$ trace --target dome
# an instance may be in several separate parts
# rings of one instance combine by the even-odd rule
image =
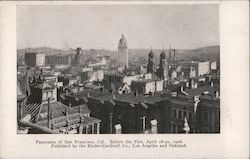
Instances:
[[[149,58],[154,58],[154,52],[153,54],[152,49],[149,54]]]
[[[122,47],[127,47],[127,41],[123,34],[122,35],[122,36],[120,40],[119,41],[119,45],[117,46]]]
[[[160,55],[161,60],[162,59],[165,59],[166,57],[166,53],[163,51]]]

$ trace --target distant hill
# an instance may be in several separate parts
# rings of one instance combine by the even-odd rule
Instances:
[[[199,48],[192,50],[186,50],[176,49],[175,58],[177,60],[186,60],[201,61],[214,60],[219,62],[220,52],[220,47],[218,46],[211,46],[207,47]],[[129,49],[129,57],[131,62],[134,61],[145,61],[147,60],[150,49]],[[160,55],[162,51],[163,50],[157,49],[153,49],[155,59],[156,63],[159,61]],[[165,53],[169,54],[169,50],[165,50]]]
[[[219,62],[220,52],[220,47],[218,46],[207,46],[209,47],[204,47],[191,50],[184,50],[176,49],[176,60],[193,60],[202,61],[211,60],[215,60]],[[63,50],[53,48],[45,47],[41,47],[39,48],[33,48],[21,49],[17,50],[17,58],[18,64],[20,64],[24,63],[24,53],[27,52],[43,52],[47,55],[58,54],[71,54],[71,53],[75,54],[76,50],[75,49]],[[140,61],[144,63],[146,63],[147,62],[148,54],[150,51],[150,49],[129,49],[129,61],[133,63],[135,61]],[[88,58],[94,57],[98,54],[103,55],[108,55],[113,59],[116,57],[117,51],[113,51],[102,49],[91,49],[87,50],[83,50],[83,53],[87,55]],[[155,57],[156,63],[159,59],[160,53],[163,51],[159,49],[153,49],[153,50]],[[165,50],[166,53],[170,52],[168,51],[170,50]]]
[[[40,47],[38,48],[34,48],[18,49],[17,52],[17,63],[20,64],[24,64],[24,56],[25,52],[40,52],[45,53],[45,55],[63,54],[76,54],[76,49],[72,49],[64,50],[52,48],[46,47]],[[87,55],[88,58],[94,57],[98,54],[103,55],[111,55],[109,56],[115,55],[115,51],[111,51],[103,49],[97,50],[99,49],[91,49],[87,50],[82,50],[82,53]]]

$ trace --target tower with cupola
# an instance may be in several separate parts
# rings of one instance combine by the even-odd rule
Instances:
[[[128,50],[127,41],[123,34],[122,35],[122,36],[120,40],[119,39],[118,50],[118,63],[122,66],[126,68],[127,66],[128,68]]]

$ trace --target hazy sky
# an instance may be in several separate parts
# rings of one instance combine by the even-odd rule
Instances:
[[[74,48],[79,46],[85,49],[92,48],[100,48],[116,50],[121,34],[124,34],[128,42],[128,48],[150,48],[151,46],[155,49],[160,49],[163,47],[167,47],[171,44],[172,48],[185,49],[190,49],[204,46],[215,45],[219,45],[219,14],[218,5],[134,5],[136,4],[116,5],[112,4],[100,5],[87,5],[29,5],[18,6],[18,24],[17,28],[18,48],[35,47],[40,47],[44,46],[65,49],[70,48]]]

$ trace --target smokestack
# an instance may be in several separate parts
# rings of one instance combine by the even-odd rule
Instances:
[[[175,61],[175,55],[176,51],[177,50],[173,49],[173,61]]]
[[[50,98],[48,98],[48,102],[47,113],[47,127],[50,128]]]
[[[51,129],[54,129],[54,124],[52,123],[53,115],[52,111],[50,109],[50,123],[49,124]]]

